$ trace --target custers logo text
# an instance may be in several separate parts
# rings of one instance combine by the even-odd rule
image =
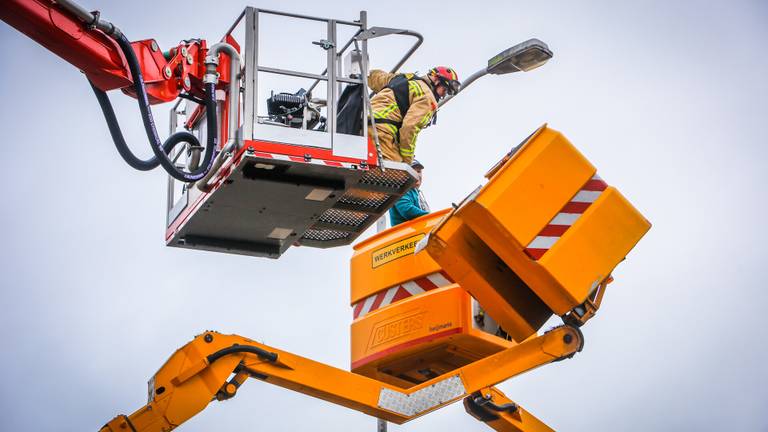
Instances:
[[[371,347],[373,347],[393,340],[421,329],[423,325],[423,312],[415,315],[411,315],[394,321],[377,325],[374,330],[371,342]]]

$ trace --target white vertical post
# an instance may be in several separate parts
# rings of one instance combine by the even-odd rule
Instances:
[[[377,221],[376,225],[377,229],[377,232],[381,232],[387,229],[388,229],[388,225],[387,218],[388,213],[386,213],[380,217]]]
[[[377,419],[377,432],[386,432],[387,430],[387,424],[386,420],[381,419]]]
[[[243,140],[249,140],[253,139],[253,132],[254,124],[257,118],[258,102],[257,104],[258,92],[258,9],[250,7],[246,7],[245,14],[245,30],[246,34],[245,49],[245,74],[243,84],[244,88],[243,109]]]
[[[336,42],[336,21],[331,19],[327,23],[327,39],[330,43],[330,48],[327,49],[327,111],[328,117],[326,123],[326,129],[329,135],[332,149],[333,147],[333,136],[336,132],[337,98],[338,100],[336,76],[337,78]]]
[[[361,67],[364,97],[369,104],[370,102],[367,98],[367,89],[366,85],[367,79],[367,40],[362,41],[361,58],[362,56]],[[377,221],[376,224],[377,233],[388,229],[387,217],[388,213],[384,213]],[[387,432],[387,421],[382,419],[377,419],[377,432]],[[367,11],[361,11],[360,14],[361,30],[367,30]],[[367,127],[365,127],[366,121],[369,114],[369,105],[364,105],[364,127],[363,136],[367,138]],[[358,47],[356,43],[354,47]],[[381,163],[380,158],[378,163]]]

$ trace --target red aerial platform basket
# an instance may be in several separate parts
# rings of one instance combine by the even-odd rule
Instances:
[[[277,258],[292,245],[326,248],[350,244],[392,206],[416,181],[415,172],[406,164],[382,160],[364,125],[370,100],[361,76],[367,76],[367,38],[396,33],[416,36],[419,40],[396,67],[400,66],[422,41],[414,32],[367,28],[365,11],[354,21],[335,20],[257,9],[248,7],[224,37],[231,45],[239,47],[232,33],[241,27],[246,42],[240,52],[245,64],[232,88],[242,87],[242,94],[220,93],[220,141],[226,157],[211,177],[197,184],[185,184],[169,178],[166,242],[168,246]],[[328,22],[328,36],[314,44],[327,53],[326,71],[319,74],[272,68],[258,64],[259,21],[275,17]],[[267,101],[268,115],[259,115],[258,76],[266,73],[309,79],[308,91],[273,94]],[[182,125],[202,137],[205,133],[205,119],[196,103],[186,101],[186,105],[176,104],[171,115],[171,131]],[[353,26],[356,34],[341,48],[335,39],[337,26]],[[348,133],[337,125],[343,115],[356,117],[359,131]],[[194,158],[192,148],[174,155],[182,167]],[[314,98],[312,92],[319,83],[324,83],[325,99]],[[236,111],[237,119],[228,115]],[[346,51],[345,66],[341,61]]]

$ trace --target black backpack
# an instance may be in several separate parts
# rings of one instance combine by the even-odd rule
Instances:
[[[418,77],[414,74],[408,73],[406,74],[400,74],[391,79],[388,85],[383,88],[388,88],[392,90],[397,104],[401,114],[402,119],[404,119],[410,107],[409,88],[409,82],[412,81],[427,80],[424,78]],[[398,129],[398,140],[399,138],[399,129],[402,125],[402,120],[401,122],[385,119],[377,119],[376,123],[386,123],[395,125]],[[424,127],[428,127],[436,122],[436,112],[432,118],[431,122]],[[432,91],[436,99],[438,99],[438,95],[432,89]]]
[[[407,112],[410,106],[409,89],[409,81],[417,79],[414,74],[399,74],[392,78],[386,87],[384,87],[392,90],[402,118],[404,119]],[[402,122],[397,122],[385,119],[377,120],[379,122],[394,124],[399,128],[402,126]]]

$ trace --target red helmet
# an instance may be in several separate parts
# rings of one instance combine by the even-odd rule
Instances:
[[[458,75],[452,68],[443,66],[438,66],[433,68],[429,71],[428,75],[436,78],[439,84],[444,86],[449,95],[455,95],[459,90],[461,85],[458,79]]]

